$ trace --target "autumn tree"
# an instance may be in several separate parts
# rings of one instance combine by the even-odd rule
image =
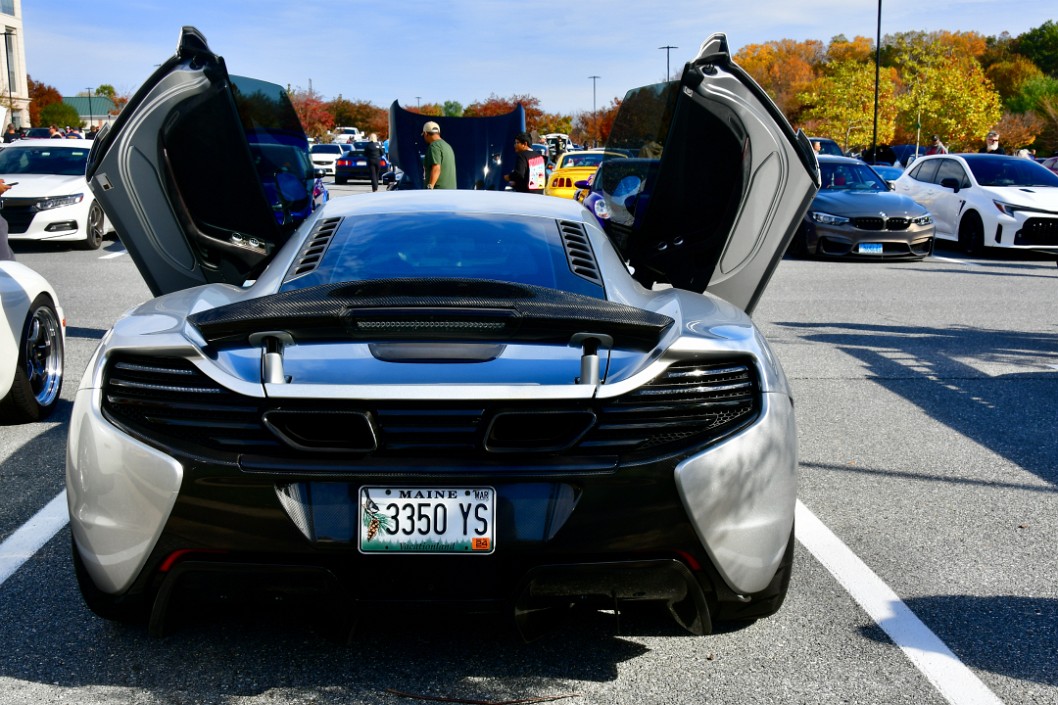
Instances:
[[[573,117],[570,115],[566,115],[555,113],[542,113],[537,127],[540,133],[545,134],[553,133],[570,134],[573,129]]]
[[[825,50],[821,41],[813,40],[798,42],[790,38],[759,45],[747,45],[735,54],[735,61],[753,77],[770,96],[787,118],[796,122],[801,106],[798,96],[803,93],[817,76],[817,67],[821,65],[825,56]]]
[[[299,88],[291,90],[288,86],[288,95],[299,118],[303,129],[307,135],[317,140],[329,139],[329,132],[334,126],[334,118],[328,110],[327,105],[318,92],[312,89],[303,89]]]
[[[990,80],[1008,109],[1024,112],[1024,110],[1017,110],[1011,106],[1011,102],[1016,100],[1021,96],[1022,88],[1026,82],[1032,79],[1044,76],[1043,72],[1031,61],[1020,55],[1013,55],[1010,59],[994,63],[985,70],[985,74]]]
[[[29,102],[30,124],[37,126],[51,123],[43,123],[41,116],[41,110],[48,105],[62,102],[62,96],[56,88],[50,85],[35,81],[27,75],[27,82]]]
[[[366,134],[375,133],[383,140],[388,133],[388,112],[384,109],[377,106],[367,101],[351,101],[340,96],[326,104],[326,110],[331,115],[334,126],[354,126],[359,128]]]
[[[622,103],[621,99],[614,97],[609,105],[595,111],[585,111],[576,115],[573,120],[573,127],[569,133],[574,142],[581,143],[591,147],[600,146],[608,140],[616,117]]]
[[[900,71],[905,88],[895,99],[901,111],[898,121],[898,133],[909,139],[924,134],[940,134],[952,150],[964,149],[977,144],[985,133],[999,122],[1002,115],[1001,100],[977,59],[985,50],[985,40],[975,33],[941,33],[910,32],[892,37],[891,46],[893,61]]]
[[[856,60],[845,60],[828,64],[824,75],[814,81],[797,98],[805,106],[801,114],[801,126],[809,134],[830,137],[841,143],[843,150],[871,145],[874,138],[874,98],[875,66],[873,60],[868,63]],[[893,144],[898,107],[893,100],[895,93],[895,70],[885,69],[879,73],[879,100],[877,144]]]
[[[852,61],[864,63],[873,60],[875,56],[874,41],[867,37],[857,36],[851,41],[846,39],[844,35],[838,35],[832,39],[826,50],[825,59],[826,63],[835,63]]]
[[[525,111],[526,130],[530,132],[539,131],[544,113],[540,106],[540,99],[524,94],[517,94],[504,99],[491,93],[488,99],[472,103],[465,108],[463,113],[464,117],[487,117],[507,114],[514,111],[520,103]]]

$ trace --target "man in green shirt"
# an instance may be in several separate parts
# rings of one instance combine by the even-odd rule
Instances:
[[[427,153],[424,160],[424,176],[427,189],[457,189],[455,156],[451,146],[441,138],[439,125],[433,121],[427,121],[423,128],[423,137],[427,145]]]

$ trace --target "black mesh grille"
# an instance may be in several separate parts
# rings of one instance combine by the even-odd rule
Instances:
[[[317,221],[292,269],[292,276],[298,276],[312,272],[317,268],[341,220],[340,218],[330,218]]]
[[[290,447],[264,425],[262,415],[271,410],[326,414],[355,413],[369,419],[378,436],[376,449],[352,455],[363,458],[485,458],[497,455],[486,450],[486,432],[496,415],[576,413],[576,418],[596,418],[588,432],[569,440],[573,445],[558,452],[564,457],[620,456],[679,451],[717,439],[754,420],[760,409],[760,392],[754,368],[746,361],[674,364],[652,382],[616,399],[593,402],[369,402],[304,400],[283,402],[245,397],[218,386],[186,360],[174,358],[140,358],[122,355],[109,361],[104,380],[103,413],[146,442],[196,453],[208,451],[235,459],[240,454],[277,458],[326,457],[329,451]],[[518,457],[536,458],[556,451],[539,452],[536,438],[526,440]],[[510,449],[521,444],[509,435],[519,424],[507,424],[502,451],[506,452],[505,462],[510,462]]]
[[[1042,246],[1058,246],[1058,218],[1047,218],[1035,217],[1027,220],[1022,228],[1015,236],[1015,245]]]
[[[599,286],[603,285],[602,278],[583,224],[567,221],[559,221],[558,223],[570,268],[573,273]]]
[[[910,219],[905,217],[898,217],[886,218],[875,216],[865,216],[852,219],[852,224],[857,228],[861,230],[876,231],[900,231],[907,230],[910,226]]]

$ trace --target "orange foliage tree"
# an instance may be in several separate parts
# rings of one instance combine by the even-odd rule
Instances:
[[[311,89],[306,90],[300,88],[291,90],[288,86],[288,95],[298,116],[305,134],[317,140],[329,139],[329,132],[334,126],[334,119],[319,93]]]
[[[29,105],[30,119],[30,124],[34,126],[40,126],[40,111],[49,104],[62,103],[62,97],[58,90],[53,86],[38,82],[27,76],[28,94],[30,101]]]

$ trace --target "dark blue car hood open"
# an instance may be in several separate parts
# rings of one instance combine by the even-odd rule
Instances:
[[[399,188],[419,189],[424,187],[423,160],[427,146],[422,137],[424,123],[432,120],[440,126],[442,138],[451,146],[455,154],[457,170],[457,188],[472,189],[484,187],[485,169],[490,164],[490,155],[499,153],[501,160],[501,169],[506,173],[513,169],[515,154],[513,146],[515,136],[525,130],[525,109],[520,105],[513,111],[504,115],[487,117],[450,117],[425,115],[407,110],[394,101],[390,108],[390,154],[392,161],[405,173]]]

